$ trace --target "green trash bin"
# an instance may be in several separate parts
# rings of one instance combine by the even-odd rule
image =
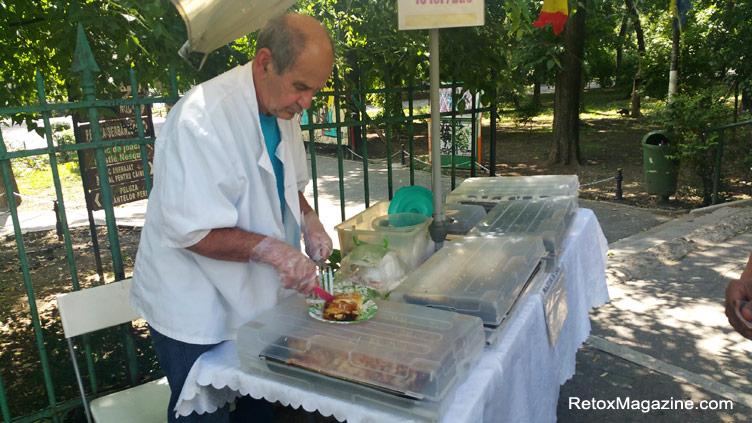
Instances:
[[[666,133],[662,131],[651,131],[644,136],[642,140],[644,167],[644,175],[647,193],[651,195],[658,195],[666,199],[676,192],[678,169],[678,160],[665,157],[671,153],[670,146],[670,141]]]

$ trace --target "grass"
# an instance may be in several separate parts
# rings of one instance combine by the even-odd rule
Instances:
[[[40,210],[47,210],[51,208],[50,202],[57,200],[52,170],[47,156],[36,156],[19,159],[15,159],[11,161],[19,192],[22,196],[22,202],[18,209],[27,211]],[[83,188],[78,162],[72,161],[65,163],[58,163],[57,169],[63,196],[63,200],[67,206],[83,206],[84,200]]]

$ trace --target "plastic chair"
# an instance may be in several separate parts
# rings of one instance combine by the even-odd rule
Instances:
[[[170,391],[166,378],[160,379],[100,397],[88,404],[72,341],[73,337],[138,319],[139,315],[130,308],[129,301],[131,278],[121,281],[73,292],[58,295],[57,300],[63,328],[68,345],[85,411],[88,422],[108,423],[112,422],[121,423],[161,423],[167,421],[166,407],[169,401]]]

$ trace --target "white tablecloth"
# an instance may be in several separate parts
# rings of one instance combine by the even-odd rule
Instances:
[[[485,351],[465,382],[458,387],[455,397],[441,418],[442,422],[460,423],[525,421],[534,422],[554,422],[560,385],[574,375],[576,350],[588,337],[590,330],[589,310],[609,301],[605,275],[607,243],[596,217],[590,209],[579,209],[574,219],[556,264],[564,269],[567,294],[567,317],[554,349],[549,346],[541,294],[533,292],[521,299],[504,325],[495,345]],[[244,372],[238,359],[235,342],[228,341],[205,353],[195,363],[186,381],[176,408],[176,414],[187,415],[193,412],[211,412],[242,394],[274,401],[297,408],[301,406],[308,411],[318,410],[324,416],[334,415],[338,420],[358,423],[411,420],[320,394],[312,390],[299,388]]]

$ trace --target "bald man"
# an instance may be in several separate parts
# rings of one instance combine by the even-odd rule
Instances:
[[[170,112],[155,144],[154,181],[134,268],[131,304],[148,322],[157,356],[173,391],[168,408],[168,422],[227,422],[229,417],[227,406],[214,413],[175,418],[174,408],[190,368],[201,353],[226,340],[235,339],[238,327],[277,303],[279,299],[294,292],[309,293],[316,287],[316,263],[328,259],[333,244],[302,192],[309,180],[303,142],[296,115],[310,106],[314,94],[325,86],[332,69],[334,52],[329,34],[314,18],[290,14],[271,20],[258,36],[255,60],[190,89]],[[271,418],[269,403],[249,400],[255,422]],[[305,242],[305,254],[301,252],[301,234]]]

